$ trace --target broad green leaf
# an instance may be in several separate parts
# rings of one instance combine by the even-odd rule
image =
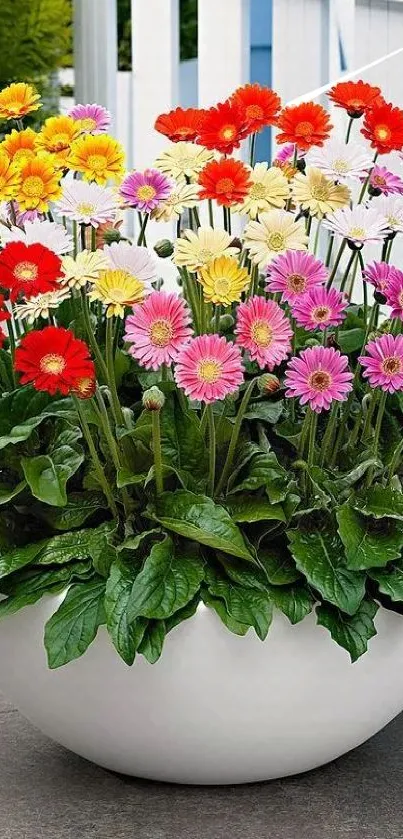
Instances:
[[[53,400],[46,392],[38,392],[29,386],[18,389],[0,398],[0,450],[10,444],[14,445],[28,439],[33,431],[46,417],[41,413]]]
[[[165,620],[153,620],[148,622],[142,639],[138,648],[138,653],[142,654],[147,660],[149,663],[153,664],[159,659],[161,655],[166,634]]]
[[[365,599],[361,604],[357,612],[352,616],[347,616],[337,609],[327,604],[320,604],[316,610],[318,624],[328,629],[333,640],[349,652],[352,663],[367,651],[368,641],[377,634],[374,624],[374,620],[378,607],[374,601]]]
[[[362,348],[365,335],[364,329],[358,328],[351,329],[338,331],[338,343],[342,352],[347,354],[358,351]]]
[[[141,548],[143,548],[147,542],[154,539],[160,538],[162,533],[161,529],[157,528],[154,528],[149,530],[141,532],[140,534],[134,534],[126,537],[126,538],[117,548],[118,553],[125,550],[132,551],[137,551]]]
[[[84,459],[84,452],[81,446],[77,444],[77,440],[82,436],[80,428],[67,428],[58,435],[48,454],[43,454],[33,457],[23,457],[21,463],[25,478],[35,498],[47,504],[54,506],[65,506],[67,502],[67,493],[66,486],[67,482],[76,472]]]
[[[53,529],[63,531],[78,528],[91,516],[98,511],[105,508],[105,498],[102,493],[93,491],[71,493],[68,497],[67,504],[62,508],[46,506],[39,509],[38,513],[42,519],[46,521]]]
[[[274,428],[276,435],[284,439],[294,448],[298,449],[300,440],[301,430],[301,424],[294,423],[289,420],[285,420]]]
[[[245,419],[250,420],[258,420],[262,422],[266,422],[274,425],[279,419],[283,410],[283,403],[281,400],[276,402],[266,401],[251,403],[245,416]]]
[[[229,493],[238,493],[246,491],[253,491],[262,487],[266,487],[274,482],[281,480],[286,483],[288,476],[286,471],[280,465],[274,452],[257,451],[248,462],[236,476],[231,476]]]
[[[283,509],[280,504],[273,504],[266,498],[247,494],[243,495],[240,494],[233,498],[230,498],[224,503],[232,519],[236,522],[254,522],[274,519],[280,521],[285,521],[285,517]]]
[[[315,599],[307,586],[303,584],[297,583],[295,585],[289,586],[273,586],[270,590],[270,596],[276,607],[282,611],[293,625],[301,621],[312,611],[315,601]]]
[[[193,617],[197,610],[198,606],[200,602],[200,592],[198,592],[193,599],[181,609],[176,612],[170,617],[165,620],[166,633],[170,632],[174,628],[181,623],[190,618]]]
[[[349,500],[352,506],[364,515],[371,516],[378,518],[390,518],[403,521],[403,494],[391,488],[375,485]]]
[[[242,623],[236,620],[229,614],[224,601],[219,598],[212,596],[207,587],[203,587],[201,591],[202,600],[206,606],[214,610],[225,626],[233,633],[242,636],[246,635],[250,628],[250,625]]]
[[[17,484],[14,488],[8,488],[4,485],[0,485],[0,505],[8,503],[17,496],[26,488],[27,484],[25,479]]]
[[[87,579],[93,574],[91,562],[72,564],[68,566],[48,571],[33,572],[25,578],[15,579],[14,575],[6,579],[1,587],[2,593],[7,594],[7,598],[0,601],[0,618],[16,612],[27,605],[35,603],[44,595],[59,592],[73,581],[78,579],[82,580]]]
[[[48,659],[48,665],[50,669],[55,669],[79,657],[84,653],[95,638],[99,626],[105,623],[106,619],[104,605],[105,581],[98,578],[84,583],[73,585],[68,591],[66,597],[58,609],[48,621],[45,627],[44,641]]]
[[[383,567],[390,561],[399,558],[403,544],[403,526],[399,523],[388,519],[380,521],[361,514],[347,503],[338,509],[337,516],[339,527],[339,532],[345,548],[347,566],[353,570],[362,570],[374,567]]]
[[[200,543],[250,561],[255,561],[246,543],[242,534],[225,509],[206,496],[194,494],[185,490],[178,490],[174,493],[166,492],[158,499],[157,511],[149,510],[150,517],[159,522],[168,529],[190,539]]]
[[[253,567],[248,563],[220,552],[216,553],[217,558],[230,580],[240,585],[261,591],[268,591],[268,583],[267,578],[263,570],[257,567]]]
[[[377,469],[382,467],[382,463],[378,460],[372,457],[365,460],[357,465],[347,473],[338,477],[336,480],[329,481],[329,488],[336,497],[349,488],[358,482],[367,472],[371,468]]]
[[[128,666],[132,665],[139,645],[143,637],[148,621],[141,617],[130,623],[128,619],[128,606],[133,585],[136,576],[131,569],[119,562],[114,562],[111,567],[109,577],[106,583],[105,598],[105,605],[107,629],[116,650]]]
[[[309,584],[313,586],[322,596],[326,600],[333,604],[346,613],[352,615],[357,611],[365,593],[365,575],[358,571],[353,571],[347,568],[345,562],[344,547],[338,535],[326,531],[314,530],[306,532],[301,529],[288,532],[291,552],[295,560],[298,570],[304,574]]]
[[[38,556],[47,544],[47,540],[42,540],[42,541],[15,548],[2,556],[0,556],[0,579],[26,566],[35,561],[36,562]]]
[[[403,571],[402,562],[398,563],[393,563],[385,569],[370,569],[368,572],[369,577],[378,583],[379,589],[380,592],[390,597],[392,601],[397,602],[403,601]]]
[[[274,586],[281,586],[291,584],[301,578],[301,574],[296,567],[295,562],[289,551],[288,547],[274,547],[263,547],[258,549],[257,554],[259,563],[264,570],[269,583]]]
[[[224,576],[220,576],[212,569],[208,567],[206,575],[207,584],[210,594],[224,601],[228,614],[236,621],[253,627],[261,641],[266,638],[272,620],[273,606],[268,593],[245,587],[236,584]]]
[[[13,367],[11,353],[5,349],[0,349],[0,384],[1,392],[8,392],[12,391],[14,387],[13,376]]]

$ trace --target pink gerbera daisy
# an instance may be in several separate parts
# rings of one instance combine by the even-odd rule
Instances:
[[[243,381],[243,372],[240,349],[232,343],[227,342],[225,338],[216,334],[209,334],[196,337],[182,347],[178,357],[174,375],[178,386],[182,388],[190,399],[209,403],[224,399],[227,395],[236,391]]]
[[[274,259],[270,264],[267,272],[269,280],[265,291],[282,293],[282,300],[291,303],[313,287],[322,285],[327,281],[329,274],[327,269],[322,262],[310,254],[302,251],[288,251]]]
[[[364,377],[368,378],[369,384],[373,387],[378,387],[387,392],[394,393],[392,392],[403,390],[403,335],[394,336],[390,334],[385,334],[367,343],[365,350],[367,355],[359,357],[360,364],[365,368],[363,372]]]
[[[351,382],[353,375],[348,369],[348,358],[335,349],[321,346],[306,349],[299,357],[293,357],[288,365],[284,384],[288,389],[285,396],[292,397],[300,397],[301,404],[309,403],[311,409],[319,414],[323,409],[328,410],[333,400],[344,401],[352,388]]]
[[[390,275],[390,279],[387,287],[385,290],[385,295],[387,300],[387,304],[392,307],[391,316],[393,318],[398,318],[403,321],[403,273],[399,268],[394,268]]]
[[[379,194],[381,193],[385,195],[396,194],[403,194],[403,182],[399,176],[391,172],[384,166],[375,165],[371,171],[369,181],[370,191],[373,194]]]
[[[84,133],[95,134],[107,133],[111,126],[112,118],[110,113],[107,109],[100,105],[94,103],[92,104],[77,104],[68,112],[68,116],[81,121],[81,127]]]
[[[345,316],[345,311],[349,302],[347,296],[334,288],[327,289],[324,287],[319,286],[313,288],[295,301],[291,306],[293,316],[296,320],[297,324],[308,330],[313,330],[318,328],[324,330],[329,327],[339,325],[343,320]]]
[[[166,200],[172,192],[174,183],[162,173],[155,169],[147,169],[143,172],[135,171],[129,174],[124,180],[120,188],[120,193],[127,203],[131,206],[148,213],[157,207],[159,203]]]
[[[144,302],[133,306],[133,313],[126,318],[126,332],[123,339],[130,344],[128,351],[141,365],[147,369],[157,370],[163,364],[169,364],[177,359],[181,347],[188,341],[192,334],[192,330],[189,325],[191,319],[188,307],[184,299],[173,293],[168,293],[164,291],[153,291]]]
[[[375,289],[383,294],[385,293],[387,289],[394,271],[395,270],[393,266],[385,262],[375,262],[371,265],[367,265],[363,273],[365,280],[375,287]]]
[[[260,368],[266,368],[271,370],[285,359],[291,350],[291,343],[292,331],[289,321],[280,307],[274,300],[266,300],[263,296],[256,296],[245,302],[239,304],[237,312],[236,341],[241,347],[249,352],[251,360],[256,360]]]

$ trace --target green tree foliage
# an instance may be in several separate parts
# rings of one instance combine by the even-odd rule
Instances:
[[[185,60],[197,57],[197,6],[198,0],[180,0],[180,56],[181,60]],[[131,5],[130,0],[118,0],[118,33],[119,55],[119,70],[131,70]]]
[[[16,80],[35,81],[46,78],[63,63],[63,59],[68,50],[71,36],[71,3],[67,0],[1,0],[0,51],[0,87],[2,87]]]

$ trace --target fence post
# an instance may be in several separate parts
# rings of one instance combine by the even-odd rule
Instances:
[[[198,7],[198,84],[199,106],[207,107],[219,101],[225,100],[232,91],[249,80],[250,56],[250,0],[199,0]]]
[[[104,106],[111,112],[114,126],[116,129],[117,106],[117,9],[116,0],[74,0],[74,57],[75,79],[75,101],[85,104],[95,102]]]

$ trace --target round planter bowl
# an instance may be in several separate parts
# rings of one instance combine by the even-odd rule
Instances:
[[[201,606],[194,617],[174,629],[167,637],[161,659],[152,666],[140,656],[129,669],[114,650],[103,627],[85,656],[55,671],[48,670],[43,643],[43,625],[62,600],[62,595],[43,598],[39,603],[5,619],[0,626],[0,688],[32,723],[54,740],[78,754],[110,770],[150,779],[191,784],[232,784],[271,779],[307,771],[332,760],[367,740],[403,709],[403,617],[380,609],[376,618],[377,636],[370,641],[368,653],[352,666],[347,653],[336,645],[324,628],[316,626],[313,614],[293,628],[282,614],[276,613],[267,640],[262,643],[251,630],[244,638],[229,633],[213,612]]]

